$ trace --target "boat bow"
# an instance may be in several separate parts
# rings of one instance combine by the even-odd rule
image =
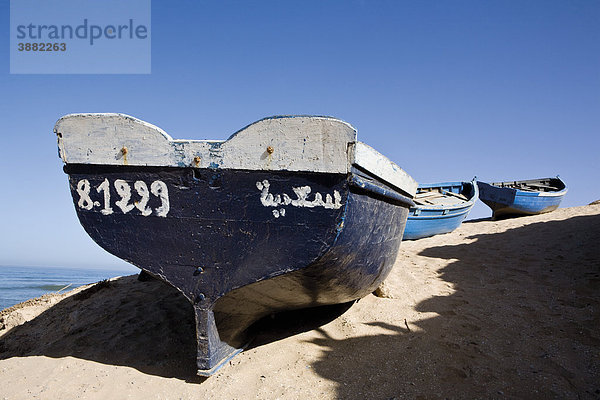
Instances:
[[[86,232],[104,249],[176,287],[192,304],[196,312],[199,372],[208,376],[244,345],[244,328],[263,315],[280,310],[349,301],[364,296],[385,278],[395,259],[416,182],[398,166],[368,146],[356,140],[356,130],[345,122],[329,117],[274,117],[261,120],[242,129],[226,140],[175,140],[159,128],[135,118],[121,114],[73,114],[61,118],[55,126],[60,156],[64,163],[78,217]],[[222,317],[227,311],[236,318]]]

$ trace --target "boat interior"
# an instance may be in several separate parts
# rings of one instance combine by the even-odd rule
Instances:
[[[458,186],[448,187],[419,187],[417,192],[413,200],[417,205],[428,206],[455,206],[469,201],[471,197],[467,197],[468,193],[465,193],[466,189],[464,184],[462,187]],[[474,189],[470,188],[471,192]]]
[[[565,187],[564,183],[558,178],[546,178],[542,179],[537,179],[517,181],[507,181],[503,182],[491,183],[491,185],[503,188],[510,188],[524,191],[539,192],[551,192],[563,190]]]

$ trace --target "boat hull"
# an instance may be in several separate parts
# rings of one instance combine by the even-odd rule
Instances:
[[[561,189],[556,191],[526,191],[508,187],[501,187],[483,182],[478,182],[481,200],[492,209],[494,219],[510,217],[510,216],[535,215],[553,211],[558,208],[567,191],[567,189],[563,182],[556,178],[549,178],[560,183]]]
[[[466,218],[478,198],[478,189],[475,181],[471,182],[455,182],[425,185],[420,186],[420,188],[438,188],[460,194],[466,194],[469,200],[458,205],[450,206],[429,206],[421,205],[411,207],[409,213],[404,234],[404,240],[413,240],[451,232],[458,228]]]
[[[362,297],[375,289],[387,275],[394,263],[402,237],[411,200],[401,195],[391,199],[353,183],[352,174],[272,171],[257,171],[163,167],[105,166],[85,164],[68,164],[65,168],[79,219],[86,232],[104,249],[174,286],[193,304],[196,314],[198,351],[197,363],[200,374],[210,375],[240,349],[247,340],[247,328],[259,318],[277,311],[347,302]],[[384,183],[374,182],[375,186],[390,190]]]

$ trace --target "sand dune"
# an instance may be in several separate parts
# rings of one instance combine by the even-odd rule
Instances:
[[[252,347],[242,353],[210,379],[196,377],[193,315],[189,304],[173,289],[158,281],[140,282],[134,277],[123,277],[102,284],[27,302],[0,313],[0,398],[12,399],[103,398],[185,399],[198,398],[231,399],[265,398],[305,399],[320,398],[361,399],[409,398],[414,399],[477,398],[580,399],[600,397],[600,205],[561,209],[545,215],[498,221],[470,221],[453,233],[403,243],[396,265],[385,284],[391,298],[367,297],[352,305],[282,314],[264,322]]]

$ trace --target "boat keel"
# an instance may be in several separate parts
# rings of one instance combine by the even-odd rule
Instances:
[[[212,307],[208,307],[200,305],[194,305],[196,326],[197,358],[198,375],[207,377],[212,375],[233,357],[241,352],[244,348],[235,348],[224,342],[220,338],[216,325]]]

